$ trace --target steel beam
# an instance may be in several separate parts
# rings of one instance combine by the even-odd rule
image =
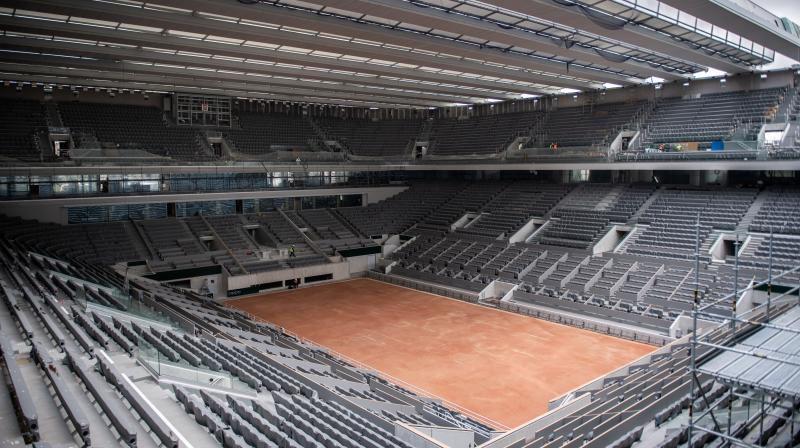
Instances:
[[[513,99],[517,97],[511,93],[501,94],[479,90],[433,85],[385,79],[373,76],[354,76],[326,71],[306,70],[281,66],[224,60],[202,57],[168,54],[148,50],[103,46],[77,46],[68,42],[17,37],[0,36],[0,47],[11,52],[0,52],[0,60],[12,60],[25,62],[31,59],[21,59],[24,55],[14,52],[26,52],[72,56],[97,59],[127,65],[119,65],[114,69],[119,70],[131,65],[141,67],[130,62],[147,62],[216,70],[239,71],[249,74],[259,74],[282,77],[296,77],[300,79],[313,79],[396,89],[407,89],[429,94],[439,94],[465,98],[499,98]],[[55,57],[54,64],[74,64],[77,62]],[[263,82],[265,77],[248,75],[253,82]],[[205,69],[197,72],[208,73]]]
[[[633,72],[635,77],[644,78],[656,76],[671,80],[681,79],[682,76],[635,61],[615,62],[604,58],[594,51],[578,46],[567,48],[562,40],[553,39],[516,29],[505,29],[491,23],[470,18],[460,14],[450,14],[442,10],[432,8],[422,9],[414,6],[407,2],[386,0],[330,0],[325,2],[326,6],[333,6],[343,9],[356,10],[361,13],[449,32],[456,34],[482,38],[488,41],[494,41],[568,58],[605,66],[627,72]]]
[[[447,58],[362,43],[322,38],[314,35],[297,33],[208,19],[198,16],[186,15],[84,0],[41,0],[34,3],[24,0],[0,0],[0,6],[38,11],[115,22],[122,22],[137,25],[207,35],[216,35],[239,39],[271,43],[306,49],[416,65],[435,67],[447,70],[535,82],[561,87],[581,89],[597,87],[603,82],[626,82],[627,77],[603,76],[599,75],[593,79],[596,83],[562,78],[568,71],[565,64],[560,72],[553,65],[533,63],[522,64],[514,58],[495,57],[495,50],[478,49],[473,58],[537,70],[547,71],[551,76],[520,70],[516,71],[463,58]],[[574,76],[583,76],[579,72]],[[446,47],[439,50],[446,52]]]
[[[418,101],[431,104],[447,102],[454,103],[471,103],[481,100],[474,97],[430,94],[422,91],[414,92],[404,92],[394,89],[372,89],[355,85],[322,83],[288,79],[281,77],[264,78],[242,74],[204,70],[172,66],[135,64],[123,61],[81,59],[37,54],[17,53],[0,53],[0,62],[14,63],[40,66],[61,67],[123,74],[129,79],[144,79],[139,75],[149,75],[181,79],[188,83],[199,81],[219,82],[224,81],[240,81],[254,90],[264,86],[294,89],[310,89],[314,91],[326,91],[334,95],[340,94],[368,96],[372,95],[395,98],[399,101]],[[0,45],[4,41],[0,36]],[[293,76],[304,76],[297,74]]]
[[[390,81],[409,79],[418,80],[424,83],[445,83],[457,87],[461,86],[524,93],[551,93],[555,92],[511,83],[506,83],[404,68],[385,66],[333,59],[245,46],[231,45],[215,42],[194,40],[177,37],[101,28],[77,24],[13,17],[0,17],[0,28],[12,32],[42,34],[64,38],[82,39],[142,47],[167,48],[182,51],[281,64],[300,65],[323,69],[345,71],[375,75]],[[77,50],[76,45],[72,45],[73,51]]]
[[[434,102],[430,101],[373,95],[367,95],[325,91],[306,88],[292,88],[267,84],[252,83],[236,81],[213,81],[199,80],[184,76],[153,75],[132,73],[102,71],[24,64],[0,62],[0,73],[14,73],[23,75],[23,80],[27,80],[24,75],[37,76],[72,78],[71,82],[63,82],[56,79],[46,82],[62,84],[97,85],[98,81],[132,82],[156,86],[153,90],[157,90],[159,85],[171,86],[176,91],[182,91],[181,87],[192,87],[200,89],[214,89],[240,92],[237,96],[247,95],[247,92],[269,94],[287,99],[297,96],[316,97],[321,101],[325,99],[333,100],[345,99],[367,103],[378,102],[424,107],[429,106],[448,106],[449,102]],[[146,88],[140,85],[138,89]],[[104,88],[108,85],[99,85]]]
[[[674,7],[712,24],[722,24],[722,27],[750,40],[758,43],[767,48],[772,49],[796,61],[800,61],[800,38],[785,31],[777,22],[779,18],[760,6],[750,1],[710,0],[660,0],[661,2]]]
[[[578,67],[567,68],[565,63],[508,54],[496,49],[484,48],[445,39],[399,30],[393,30],[388,27],[370,26],[338,18],[263,4],[253,5],[222,3],[212,0],[158,0],[158,4],[222,15],[240,17],[281,25],[327,32],[340,35],[463,56],[470,58],[477,58],[560,74],[572,74],[599,81],[629,83],[632,76],[621,76]],[[471,20],[465,17],[433,9],[420,9],[405,2],[379,0],[375,2],[367,1],[336,0],[324,2],[325,6],[335,7],[363,14],[395,20],[409,18],[408,22],[461,35],[465,34],[527,48],[539,49],[544,52],[591,62],[629,72],[646,67],[636,64],[614,64],[593,52],[572,52],[554,41],[535,35],[514,30],[504,30],[494,25]],[[659,70],[658,76],[675,76]],[[656,72],[652,67],[646,66],[647,71]],[[654,75],[644,74],[639,78],[646,78]],[[618,81],[607,81],[611,76]]]
[[[21,82],[33,82],[44,84],[66,85],[107,89],[152,91],[173,93],[177,92],[202,95],[217,95],[275,101],[286,101],[303,102],[315,104],[361,107],[372,106],[410,108],[424,108],[430,106],[409,104],[393,101],[382,101],[373,97],[367,101],[357,101],[352,98],[340,98],[317,95],[294,95],[286,92],[287,89],[277,89],[277,93],[244,89],[237,89],[226,86],[195,86],[171,83],[166,80],[145,82],[137,79],[117,80],[99,78],[91,80],[81,76],[74,76],[74,70],[67,73],[45,73],[35,74],[24,72],[6,70],[0,66],[0,79]],[[50,67],[44,67],[41,71],[45,71]]]
[[[627,25],[620,29],[609,29],[598,24],[590,19],[576,8],[561,6],[557,3],[550,0],[487,0],[487,3],[523,13],[603,36],[622,41],[658,52],[666,54],[701,65],[715,68],[730,73],[737,73],[747,71],[748,67],[737,64],[732,61],[700,51],[694,49],[685,43],[669,38],[665,35],[639,26]]]

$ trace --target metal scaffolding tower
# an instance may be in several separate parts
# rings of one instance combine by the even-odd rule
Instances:
[[[691,401],[686,446],[700,446],[715,442],[714,446],[729,447],[798,446],[800,435],[800,274],[800,266],[774,274],[771,237],[767,278],[761,281],[754,279],[743,289],[739,284],[739,239],[737,234],[734,253],[736,266],[733,292],[719,299],[702,303],[696,286],[692,314],[691,358],[689,371],[691,384]],[[703,334],[698,334],[698,319],[717,321],[725,323]]]

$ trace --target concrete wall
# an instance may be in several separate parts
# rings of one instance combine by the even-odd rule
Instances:
[[[575,312],[570,312],[549,307],[519,302],[507,302],[500,302],[499,307],[504,310],[537,318],[613,336],[653,345],[664,345],[672,342],[672,338],[643,328],[609,320],[596,318]]]
[[[191,289],[198,291],[205,285],[214,298],[220,295],[225,295],[227,291],[227,283],[225,277],[221,275],[216,275],[204,277],[195,277],[190,280]]]
[[[483,300],[491,298],[502,298],[509,292],[518,287],[518,285],[511,283],[506,282],[499,280],[494,280],[481,291],[478,296],[479,300]]]
[[[373,268],[376,264],[377,260],[377,254],[366,255],[346,258],[348,265],[350,275],[358,275],[362,274],[366,271]]]
[[[228,277],[228,290],[246,288],[250,286],[287,280],[295,278],[303,278],[315,275],[332,274],[334,280],[344,280],[350,277],[350,268],[349,263],[345,262],[339,263],[330,263],[293,269],[283,269],[278,271],[258,272],[254,274],[240,275]]]
[[[349,188],[345,187],[320,188],[299,190],[275,190],[243,191],[212,193],[184,193],[116,196],[100,196],[69,198],[51,198],[32,200],[11,200],[0,203],[3,213],[10,216],[17,216],[27,219],[35,219],[41,222],[49,222],[63,224],[67,224],[67,207],[159,203],[207,201],[241,199],[282,198],[343,195],[364,193],[371,203],[393,196],[405,190],[407,186],[386,186],[382,187]]]
[[[622,225],[614,225],[595,245],[593,249],[593,254],[596,254],[613,251],[623,240],[627,236],[621,236],[621,232],[632,232],[634,227]]]
[[[505,448],[511,446],[521,446],[521,441],[532,441],[536,436],[537,431],[553,423],[587,405],[591,402],[591,398],[589,394],[585,394],[577,399],[558,408],[552,410],[512,430],[481,445],[481,448]]]
[[[394,433],[395,437],[417,448],[447,448],[451,446],[438,441],[429,435],[413,426],[400,422],[395,422]],[[468,446],[458,445],[460,447],[466,448]],[[454,445],[452,448],[456,448]]]
[[[434,426],[414,425],[409,425],[406,427],[410,427],[434,440],[444,446],[450,448],[471,448],[475,446],[474,438],[474,434],[471,430],[459,428]],[[426,446],[429,446],[426,442]]]
[[[670,327],[669,332],[671,337],[676,338],[680,338],[690,334],[693,327],[693,320],[690,313],[686,314],[682,314],[676,318]],[[698,319],[697,328],[701,330],[713,328],[719,325],[719,323],[702,319]]]
[[[509,242],[513,244],[514,243],[526,241],[538,230],[541,229],[546,220],[538,218],[532,218],[516,232],[509,237]]]

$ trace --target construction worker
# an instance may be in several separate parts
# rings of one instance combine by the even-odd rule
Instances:
[[[289,252],[289,257],[295,257],[295,246],[293,245],[291,245],[288,252]]]

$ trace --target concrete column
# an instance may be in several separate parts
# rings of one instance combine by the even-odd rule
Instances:
[[[704,182],[706,184],[718,184],[723,186],[727,186],[728,182],[728,172],[723,170],[716,170],[712,171],[705,171]]]
[[[633,182],[651,182],[653,177],[653,170],[639,170],[637,171],[632,171],[633,175],[632,175],[630,180]]]
[[[694,170],[689,173],[689,184],[693,186],[700,186],[703,180],[702,172],[697,170]]]

